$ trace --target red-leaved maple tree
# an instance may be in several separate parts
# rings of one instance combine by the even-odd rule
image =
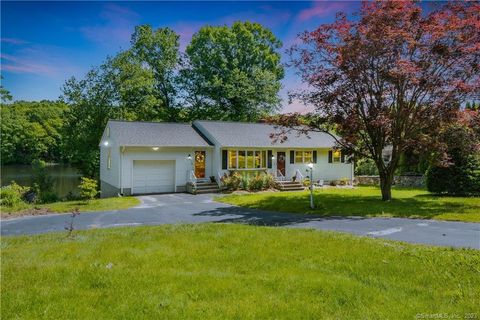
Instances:
[[[359,12],[349,19],[345,13],[338,13],[334,23],[320,25],[316,30],[300,34],[300,43],[290,48],[291,64],[298,72],[307,89],[290,94],[292,98],[300,99],[307,105],[314,106],[314,111],[307,114],[288,114],[269,119],[283,128],[282,134],[293,129],[306,134],[311,131],[329,132],[337,141],[338,147],[347,153],[372,159],[378,168],[381,184],[382,200],[390,200],[393,177],[401,155],[408,148],[426,146],[432,143],[439,128],[451,121],[465,99],[478,99],[480,87],[480,2],[450,2],[438,7],[425,9],[416,1],[369,1],[363,3]],[[391,150],[391,161],[385,161],[382,152],[387,148]],[[284,139],[285,135],[280,134],[275,139]]]

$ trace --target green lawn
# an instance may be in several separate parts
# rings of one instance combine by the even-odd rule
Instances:
[[[478,250],[438,248],[354,236],[330,232],[238,225],[203,224],[107,229],[75,232],[73,238],[69,238],[63,233],[24,237],[2,237],[1,295],[2,319],[37,319],[211,319],[273,319],[413,319],[417,313],[447,313],[451,314],[480,313],[480,254]]]
[[[21,204],[15,207],[2,207],[2,217],[16,216],[34,214],[39,211],[44,213],[48,212],[55,213],[69,213],[77,207],[81,212],[96,211],[115,210],[126,209],[140,204],[140,200],[134,197],[114,197],[112,198],[95,199],[87,202],[78,200],[74,201],[65,201],[46,204],[31,205],[25,204]]]
[[[327,216],[352,216],[381,217],[402,217],[475,222],[480,222],[480,197],[441,197],[432,195],[425,190],[415,189],[392,189],[393,200],[389,202],[382,202],[379,189],[375,187],[359,187],[354,189],[328,188],[315,191],[314,198],[316,207],[313,211],[309,206],[309,192],[270,192],[241,195],[229,195],[215,198],[218,201],[253,208],[268,210],[322,215]]]

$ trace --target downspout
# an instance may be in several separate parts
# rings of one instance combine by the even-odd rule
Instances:
[[[124,192],[123,191],[122,175],[123,159],[123,154],[125,150],[125,148],[123,145],[120,150],[120,154],[119,169],[119,179],[120,189],[120,193],[123,197]]]

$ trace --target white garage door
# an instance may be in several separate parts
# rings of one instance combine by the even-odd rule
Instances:
[[[133,188],[132,193],[135,194],[154,193],[175,192],[175,161],[140,160],[133,160]]]

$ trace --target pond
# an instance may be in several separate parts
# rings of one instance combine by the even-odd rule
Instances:
[[[58,164],[47,166],[47,171],[53,180],[54,182],[54,190],[58,197],[65,197],[70,191],[74,194],[78,194],[78,190],[77,188],[80,182],[80,175],[75,168],[68,165]],[[7,185],[14,181],[23,186],[32,186],[32,167],[29,165],[6,165],[1,167],[1,186]]]

